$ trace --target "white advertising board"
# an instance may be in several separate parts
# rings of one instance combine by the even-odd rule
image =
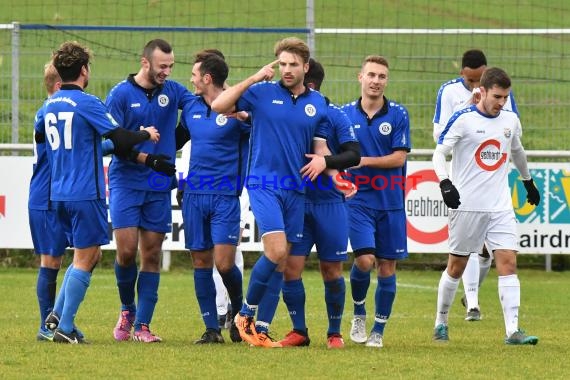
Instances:
[[[524,188],[515,169],[511,170],[509,177],[514,208],[519,225],[519,243],[521,253],[570,254],[570,168],[567,164],[555,163],[530,163],[531,173],[542,196],[541,204],[535,207],[526,203]],[[447,253],[447,218],[448,212],[442,200],[437,179],[433,171],[431,162],[409,161],[408,166],[408,177],[406,183],[406,204],[408,239],[408,250],[414,253]],[[1,178],[0,183],[0,248],[14,248],[29,249],[33,248],[28,223],[27,201],[29,183],[32,171],[33,157],[7,157],[0,157]],[[168,233],[163,248],[167,250],[184,250],[183,220],[173,195],[172,232]],[[256,233],[253,215],[249,212],[247,216],[248,226],[242,244],[242,251],[258,251],[263,249]],[[115,249],[114,242],[112,242],[103,249]],[[487,189],[486,196],[493,196],[493,189]],[[184,165],[178,160],[177,167],[181,169]]]

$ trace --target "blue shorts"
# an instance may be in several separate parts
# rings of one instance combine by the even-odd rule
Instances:
[[[55,210],[41,210],[29,209],[29,222],[31,234],[35,252],[37,254],[42,254],[57,257],[61,256],[65,253],[65,249],[69,244],[65,232],[62,227],[57,218],[57,214]]]
[[[313,245],[316,245],[317,255],[320,261],[335,262],[346,261],[348,258],[347,252],[348,236],[348,217],[345,203],[315,203],[305,203],[305,211],[303,237],[301,241],[292,245],[291,255],[300,256],[308,256]]]
[[[184,224],[185,247],[190,250],[198,251],[211,249],[214,245],[221,244],[229,244],[237,246],[238,242],[240,226],[240,205],[238,196],[229,195],[207,194],[197,194],[185,192],[182,205],[182,213]]]
[[[398,210],[378,210],[369,208],[361,205],[348,202],[349,224],[349,234],[351,246],[354,251],[367,248],[374,249],[376,258],[396,260],[403,259],[408,257],[406,227],[406,217],[404,209]]]
[[[171,232],[172,228],[171,197],[171,192],[159,192],[129,189],[127,188],[114,188],[110,190],[109,203],[111,218],[113,229],[132,227],[141,228],[152,232],[163,233]]]
[[[287,241],[292,243],[299,242],[303,236],[303,228],[305,195],[294,190],[254,188],[249,190],[249,195],[252,211],[262,236],[268,233],[277,232],[285,232]]]
[[[54,202],[54,207],[57,211],[57,215],[58,221],[67,235],[68,240],[72,246],[79,249],[104,245],[109,243],[108,219],[107,206],[105,200],[91,200],[87,201],[62,201]]]

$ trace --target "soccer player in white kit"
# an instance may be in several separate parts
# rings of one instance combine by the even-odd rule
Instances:
[[[434,169],[440,181],[440,187],[444,201],[450,209],[449,222],[449,243],[450,251],[447,267],[439,281],[436,319],[433,340],[448,342],[448,315],[457,290],[460,278],[464,271],[470,254],[479,251],[483,243],[493,252],[497,268],[499,296],[503,311],[506,333],[505,344],[536,344],[539,337],[527,335],[518,327],[518,319],[520,303],[520,284],[516,272],[516,254],[518,249],[516,223],[508,182],[509,164],[510,158],[520,173],[527,192],[527,201],[532,205],[539,205],[540,195],[530,175],[524,150],[520,138],[522,132],[519,118],[515,113],[502,109],[508,99],[511,82],[506,72],[498,68],[488,68],[483,73],[480,84],[481,98],[477,104],[457,112],[452,117],[441,134],[433,156]],[[453,153],[452,169],[454,183],[449,178],[446,163],[446,155]]]
[[[448,81],[440,86],[438,91],[433,122],[433,132],[434,140],[437,144],[441,133],[454,113],[477,103],[480,97],[479,87],[482,74],[487,67],[487,59],[483,52],[477,49],[469,49],[462,54],[460,77]],[[461,300],[466,309],[466,321],[481,321],[481,311],[478,296],[478,291],[490,268],[492,259],[484,246],[482,251],[475,253],[470,256],[462,278],[465,293]],[[512,111],[518,115],[517,104],[511,91],[502,109]]]

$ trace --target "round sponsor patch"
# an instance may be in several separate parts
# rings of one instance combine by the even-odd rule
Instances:
[[[312,117],[316,114],[316,107],[311,104],[307,104],[305,107],[305,112],[307,116]]]
[[[381,123],[379,127],[379,132],[383,135],[388,135],[391,133],[392,129],[392,127],[390,123],[384,122],[385,123]]]
[[[495,139],[491,139],[483,142],[475,152],[475,160],[478,166],[484,170],[489,171],[494,171],[498,169],[502,164],[506,163],[508,158],[506,153],[502,152],[501,147],[501,143]]]
[[[216,117],[216,124],[219,126],[224,126],[228,121],[227,117],[224,115],[221,114]]]
[[[169,103],[169,99],[167,95],[163,94],[162,94],[158,96],[158,104],[162,107],[166,107]]]

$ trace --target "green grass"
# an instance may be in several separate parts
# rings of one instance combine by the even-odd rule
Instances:
[[[511,74],[525,132],[524,142],[527,149],[570,150],[570,130],[566,126],[570,116],[570,65],[567,35],[330,35],[316,34],[314,55],[326,66],[327,78],[322,89],[334,102],[345,103],[359,96],[356,73],[363,58],[369,54],[383,54],[390,60],[391,80],[386,95],[408,107],[410,113],[413,145],[417,148],[430,148],[434,146],[431,134],[435,97],[441,83],[458,75],[460,56],[464,50],[476,47],[485,50],[490,64],[503,67]],[[272,49],[275,41],[287,35],[280,33],[264,34],[188,32],[114,32],[25,30],[20,35],[22,47],[20,58],[20,142],[30,142],[33,117],[44,96],[41,80],[43,64],[49,59],[50,52],[64,40],[75,39],[85,43],[93,49],[96,57],[89,91],[103,98],[114,84],[139,68],[139,55],[144,43],[151,38],[162,37],[173,43],[177,62],[172,78],[188,85],[193,52],[206,47],[218,47],[225,53],[231,69],[229,82],[236,83],[272,59]],[[0,22],[43,23],[53,25],[95,25],[241,27],[262,27],[267,28],[306,27],[305,0],[296,0],[286,3],[263,0],[234,1],[230,0],[198,0],[179,2],[174,0],[122,1],[75,0],[71,6],[54,0],[29,0],[19,2],[0,0]],[[370,1],[315,0],[315,26],[322,28],[564,28],[570,16],[570,5],[567,1],[507,0],[498,4],[489,0],[481,0],[475,6],[464,0],[452,2],[441,0]],[[0,31],[0,90],[0,142],[8,142],[10,138],[11,66],[9,32]]]
[[[118,305],[114,274],[109,270],[96,270],[89,291],[75,321],[93,344],[86,346],[69,346],[35,342],[38,321],[35,288],[36,270],[27,269],[0,269],[0,327],[0,337],[4,343],[0,347],[0,378],[125,378],[253,378],[314,379],[375,378],[384,377],[412,379],[450,378],[497,379],[537,378],[560,379],[570,376],[570,364],[567,359],[569,336],[567,317],[570,301],[566,293],[570,282],[570,272],[547,273],[537,270],[523,270],[520,274],[522,289],[521,326],[541,338],[536,347],[512,347],[503,344],[504,324],[497,294],[496,273],[492,271],[480,294],[483,322],[463,322],[464,312],[459,302],[460,291],[450,315],[450,343],[434,344],[431,339],[440,272],[403,270],[398,273],[398,292],[392,316],[386,329],[384,349],[366,349],[349,341],[348,334],[352,310],[349,293],[342,329],[347,346],[341,351],[326,350],[326,323],[322,283],[318,272],[308,271],[304,276],[307,293],[307,321],[312,342],[310,347],[272,350],[252,348],[239,344],[228,343],[217,346],[196,346],[191,343],[200,336],[204,329],[196,305],[191,271],[176,271],[162,275],[158,302],[152,327],[164,340],[162,344],[147,345],[130,342],[117,343],[112,340],[112,329],[116,321]],[[272,327],[273,336],[282,337],[291,328],[285,306],[281,302]],[[368,295],[368,310],[373,306],[374,282]]]

